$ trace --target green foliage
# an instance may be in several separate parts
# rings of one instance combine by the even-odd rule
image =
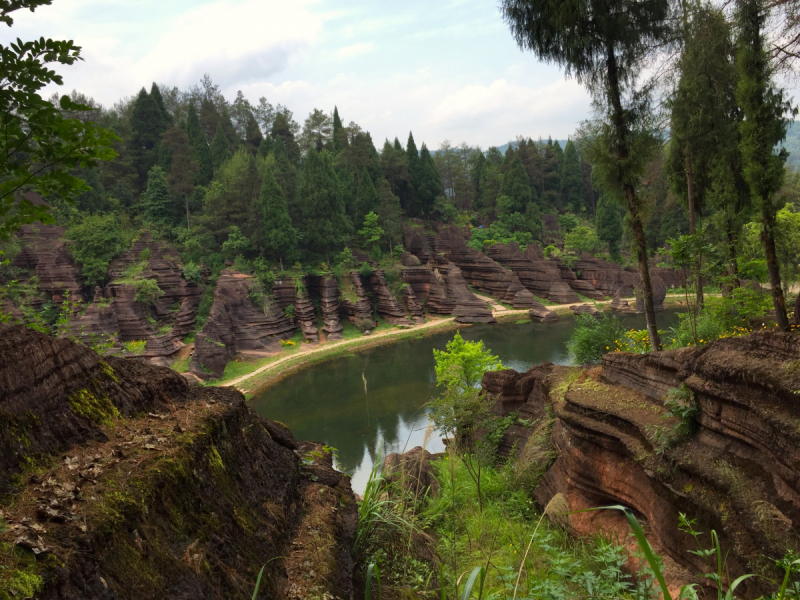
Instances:
[[[371,212],[364,216],[364,225],[362,229],[358,231],[358,234],[365,246],[369,246],[373,245],[381,239],[384,234],[383,229],[378,224],[379,216],[373,212]]]
[[[487,349],[485,349],[482,341],[465,341],[458,331],[454,337],[446,346],[446,350],[433,350],[436,363],[435,370],[438,384],[449,390],[459,393],[470,391],[476,388],[480,382],[485,372],[502,370],[503,366],[500,360]]]
[[[184,278],[188,281],[195,283],[199,283],[202,279],[202,275],[200,267],[195,263],[190,261],[184,265],[182,271]]]
[[[271,258],[281,260],[286,257],[287,263],[292,262],[295,256],[297,247],[297,235],[292,223],[285,197],[271,170],[267,169],[264,176],[260,193],[261,212],[264,231],[264,248]]]
[[[52,84],[63,85],[62,77],[50,68],[52,64],[71,65],[80,59],[80,48],[71,41],[59,41],[43,38],[25,42],[19,39],[9,44],[0,44],[0,132],[0,156],[4,157],[0,163],[0,239],[8,238],[19,226],[37,221],[54,223],[46,205],[35,204],[20,194],[24,190],[36,190],[45,196],[56,195],[68,200],[91,189],[81,178],[72,174],[74,167],[95,168],[102,161],[107,161],[117,156],[110,145],[118,138],[92,121],[75,118],[65,118],[64,111],[81,114],[92,109],[88,106],[74,101],[67,94],[61,97],[57,107],[40,96],[41,89]],[[50,2],[46,0],[23,0],[4,4],[1,21],[10,27],[14,23],[10,13],[23,8],[33,10]]]
[[[153,166],[147,174],[147,187],[142,196],[142,205],[146,219],[152,223],[162,227],[170,227],[175,223],[176,209],[176,203],[168,187],[166,175],[160,166]]]
[[[579,155],[575,143],[570,140],[567,143],[565,148],[561,174],[562,194],[561,204],[566,207],[574,213],[579,214],[584,208],[584,184]]]
[[[590,315],[576,315],[576,321],[577,325],[570,339],[567,343],[567,349],[574,364],[598,363],[603,355],[617,348],[618,341],[623,339],[625,335],[625,328],[621,321],[615,316],[603,313],[597,317]]]
[[[373,213],[378,208],[379,200],[379,195],[365,166],[360,175],[361,182],[358,187],[355,201],[354,220],[354,224],[358,226],[363,224],[368,214]]]
[[[218,121],[216,132],[210,145],[209,150],[212,168],[216,172],[222,165],[226,161],[231,157],[230,143],[225,134],[222,123]]]
[[[531,201],[534,199],[530,184],[530,180],[520,159],[519,155],[516,155],[509,165],[509,168],[504,177],[500,191],[500,196],[505,196],[511,199],[509,206],[509,212],[523,212]]]
[[[575,215],[570,212],[567,212],[558,216],[559,227],[565,234],[570,232],[577,227],[580,223],[579,219]]]
[[[599,240],[594,228],[585,225],[581,225],[576,227],[569,233],[564,236],[564,242],[565,250],[574,251],[579,257],[584,251],[593,254],[600,252],[603,246],[602,242]]]
[[[81,267],[81,273],[86,286],[102,286],[108,281],[108,268],[111,261],[122,249],[123,243],[119,222],[115,215],[86,215],[79,222],[68,229],[65,236],[71,242],[68,247],[71,254]]]
[[[123,347],[126,352],[130,354],[136,355],[140,355],[144,353],[146,348],[146,340],[135,340],[123,343]]]
[[[165,294],[160,288],[156,280],[152,279],[137,279],[135,282],[135,301],[148,306],[154,303],[159,298]]]
[[[623,221],[619,209],[613,199],[608,194],[602,194],[597,204],[596,210],[595,223],[597,237],[602,241],[608,244],[609,252],[613,260],[619,260],[619,243],[622,238],[623,232]]]

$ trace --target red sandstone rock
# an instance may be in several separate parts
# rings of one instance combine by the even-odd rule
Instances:
[[[39,279],[38,288],[60,302],[67,291],[74,301],[82,299],[79,278],[79,270],[68,251],[64,240],[65,228],[38,224],[20,227],[17,237],[22,247],[14,262],[14,266],[28,270]]]
[[[395,325],[413,325],[413,321],[406,316],[405,311],[400,303],[395,299],[384,278],[384,274],[381,270],[377,270],[365,279],[368,287],[377,299],[376,312],[384,318],[389,323]]]
[[[343,314],[354,324],[360,320],[372,321],[373,317],[373,312],[371,303],[367,295],[358,272],[353,271],[343,277],[347,278],[342,285],[342,297],[341,301]]]
[[[553,283],[548,294],[548,299],[554,302],[564,304],[568,304],[580,302],[579,298],[573,289],[564,281]]]
[[[342,333],[343,329],[340,316],[339,295],[338,284],[335,277],[331,276],[310,276],[306,278],[306,287],[311,298],[319,301],[323,320],[323,331],[327,336],[327,340],[339,340],[343,339]]]
[[[571,311],[576,315],[580,314],[597,315],[601,313],[599,312],[595,306],[588,304],[579,304],[571,307]]]
[[[487,255],[500,264],[511,269],[518,278],[521,284],[533,294],[543,298],[553,300],[549,296],[552,284],[563,282],[557,263],[544,259],[541,249],[536,243],[528,244],[524,253],[520,251],[519,246],[516,242],[506,244],[495,244],[486,249]]]
[[[214,298],[207,322],[195,338],[195,349],[190,366],[190,371],[202,379],[211,375],[218,378],[223,374],[226,364],[239,352],[274,353],[280,351],[279,340],[291,337],[295,327],[275,302],[266,296],[264,307],[257,307],[249,297],[250,287],[256,282],[253,277],[224,269],[218,278]],[[300,312],[296,304],[295,316]],[[313,304],[310,313],[313,319]]]

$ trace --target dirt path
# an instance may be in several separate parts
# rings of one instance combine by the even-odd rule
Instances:
[[[340,348],[355,344],[360,342],[363,343],[365,339],[369,339],[401,336],[399,335],[407,334],[409,330],[403,329],[396,329],[372,334],[369,338],[360,337],[348,340],[333,342],[327,342],[314,349],[300,353],[286,356],[276,361],[263,366],[248,374],[220,385],[224,387],[235,386],[259,374],[270,370],[290,360],[299,356],[307,356],[327,352],[334,348]],[[447,317],[445,318],[438,318],[412,328],[413,332],[436,326],[449,321],[453,321],[456,317]]]
[[[369,339],[404,336],[410,331],[419,331],[454,321],[455,317],[445,317],[430,320],[424,324],[416,326],[410,329],[394,329],[372,334],[367,338],[361,337],[348,340],[333,342],[326,342],[313,349],[304,352],[288,355],[257,369],[252,372],[220,385],[224,387],[236,387],[242,391],[238,386],[250,379],[262,373],[267,372],[287,362],[300,356],[309,356],[326,353],[332,350],[353,345],[358,345]],[[501,305],[491,298],[480,294],[475,294],[478,298],[492,306],[493,315],[500,317],[509,317],[513,315],[528,315],[528,309],[509,309]],[[570,312],[572,307],[587,304],[585,301],[571,304],[559,305],[550,305],[546,307],[559,313]],[[597,301],[593,304],[600,306],[610,304],[611,300],[606,301]],[[625,299],[635,303],[635,297]],[[667,295],[671,297],[680,297],[680,295]]]

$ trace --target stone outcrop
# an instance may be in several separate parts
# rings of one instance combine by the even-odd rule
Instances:
[[[376,312],[386,320],[389,324],[396,325],[413,325],[414,323],[411,319],[406,316],[404,308],[397,300],[394,296],[386,283],[383,271],[377,270],[365,279],[368,287],[377,300],[376,305]]]
[[[621,288],[625,288],[629,297],[632,293],[633,286],[639,275],[633,270],[624,270],[620,265],[589,256],[585,254],[574,264],[573,269],[577,276],[578,280],[591,284],[597,291],[605,296],[614,296]]]
[[[310,276],[306,278],[306,287],[311,298],[319,301],[323,322],[322,330],[329,341],[344,339],[342,334],[343,328],[340,315],[339,294],[338,284],[335,277],[331,276]]]
[[[414,321],[416,323],[424,323],[425,320],[424,307],[418,299],[411,285],[406,283],[403,290],[404,296],[404,303],[407,311]]]
[[[578,305],[571,306],[571,310],[575,315],[586,314],[595,316],[601,313],[595,306],[588,304],[582,304]]]
[[[484,375],[484,389],[495,397],[497,414],[528,413],[552,430],[549,449],[543,449],[539,456],[556,455],[534,492],[542,506],[559,493],[565,496],[573,510],[617,504],[628,506],[647,524],[650,542],[664,555],[667,577],[675,589],[682,583],[701,581],[696,576],[716,569],[688,551],[697,549],[695,539],[679,529],[679,512],[696,519],[698,531],[716,530],[720,538],[731,580],[744,573],[755,573],[774,579],[781,575],[766,557],[782,556],[800,548],[800,538],[792,525],[800,518],[800,412],[794,391],[800,387],[800,336],[767,330],[739,338],[720,339],[705,346],[645,354],[610,353],[604,357],[602,366],[584,371],[542,364],[523,374],[509,371]],[[589,536],[599,531],[624,538],[629,530],[623,516],[609,511],[571,514],[568,524],[575,533]],[[543,440],[528,428],[519,427],[508,430],[500,449],[515,446],[523,455]],[[747,598],[763,593],[761,579],[750,579],[736,591]],[[691,407],[688,418],[670,407]],[[546,408],[552,409],[553,419],[547,418]]]
[[[313,342],[319,341],[319,331],[316,325],[317,323],[314,304],[310,299],[304,296],[299,296],[295,302],[294,307],[294,315],[303,335],[304,341]]]
[[[140,600],[155,598],[218,598],[251,597],[260,570],[265,563],[259,596],[297,600],[313,597],[348,598],[354,595],[351,549],[357,520],[356,502],[348,478],[332,469],[331,458],[320,446],[296,440],[285,426],[260,417],[248,407],[242,394],[230,388],[191,388],[178,373],[139,361],[105,358],[64,338],[50,338],[26,328],[0,325],[0,509],[7,526],[0,533],[0,543],[31,559],[7,561],[0,570],[0,590],[10,597],[26,597],[21,581],[38,585],[37,597],[58,600],[89,598]]]
[[[663,310],[667,291],[666,285],[660,276],[651,273],[651,287],[653,295],[653,303],[656,310]],[[636,308],[637,312],[644,312],[644,308],[643,295],[639,289],[640,279],[637,274],[635,293],[636,291]]]
[[[557,321],[559,319],[558,314],[539,303],[538,306],[532,307],[529,311],[529,315],[532,320],[547,322]]]
[[[412,266],[403,269],[403,279],[411,288],[417,301],[423,303],[428,312],[435,314],[450,315],[456,306],[455,302],[448,297],[444,275],[438,268],[431,269],[426,266]]]
[[[553,283],[548,293],[548,299],[554,302],[562,304],[568,304],[581,302],[577,294],[569,285],[569,284],[563,281],[558,281],[560,282]]]
[[[39,279],[38,288],[57,303],[62,301],[67,292],[73,300],[81,300],[81,286],[79,282],[79,270],[67,249],[64,239],[66,229],[50,225],[25,225],[19,229],[17,238],[22,247],[12,266],[26,270]]]
[[[278,352],[280,348],[279,341],[291,337],[294,331],[294,325],[275,301],[268,296],[263,296],[263,306],[256,306],[250,296],[251,288],[256,282],[255,278],[226,269],[219,275],[209,316],[202,330],[195,336],[195,348],[190,367],[191,372],[202,378],[219,377],[223,374],[225,366],[236,354],[242,352],[257,355],[266,355]],[[300,322],[298,314],[298,301],[295,306],[295,314]],[[313,317],[313,304],[310,312]]]
[[[558,302],[549,296],[553,284],[563,282],[557,263],[544,258],[540,247],[536,244],[529,244],[524,252],[520,251],[519,246],[516,242],[505,244],[495,244],[486,249],[487,255],[502,265],[512,270],[523,286],[536,296]]]
[[[343,314],[354,324],[368,321],[372,322],[373,314],[372,305],[364,287],[358,272],[353,271],[344,275],[342,283],[340,287],[341,293],[341,301]]]
[[[459,268],[451,262],[443,266],[446,283],[447,295],[456,305],[450,314],[456,317],[456,322],[463,323],[496,323],[491,309],[485,302],[477,298],[470,290]]]

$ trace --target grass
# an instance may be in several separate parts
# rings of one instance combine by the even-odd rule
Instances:
[[[178,359],[171,364],[170,367],[173,370],[179,373],[184,373],[188,372],[191,359],[190,355],[185,357]]]
[[[206,385],[215,386],[223,385],[230,381],[249,374],[264,366],[291,355],[300,353],[303,345],[303,339],[302,332],[298,330],[290,340],[296,344],[293,346],[284,346],[281,353],[274,356],[258,358],[251,358],[243,357],[229,362],[226,366],[222,377],[216,380],[206,382]]]

